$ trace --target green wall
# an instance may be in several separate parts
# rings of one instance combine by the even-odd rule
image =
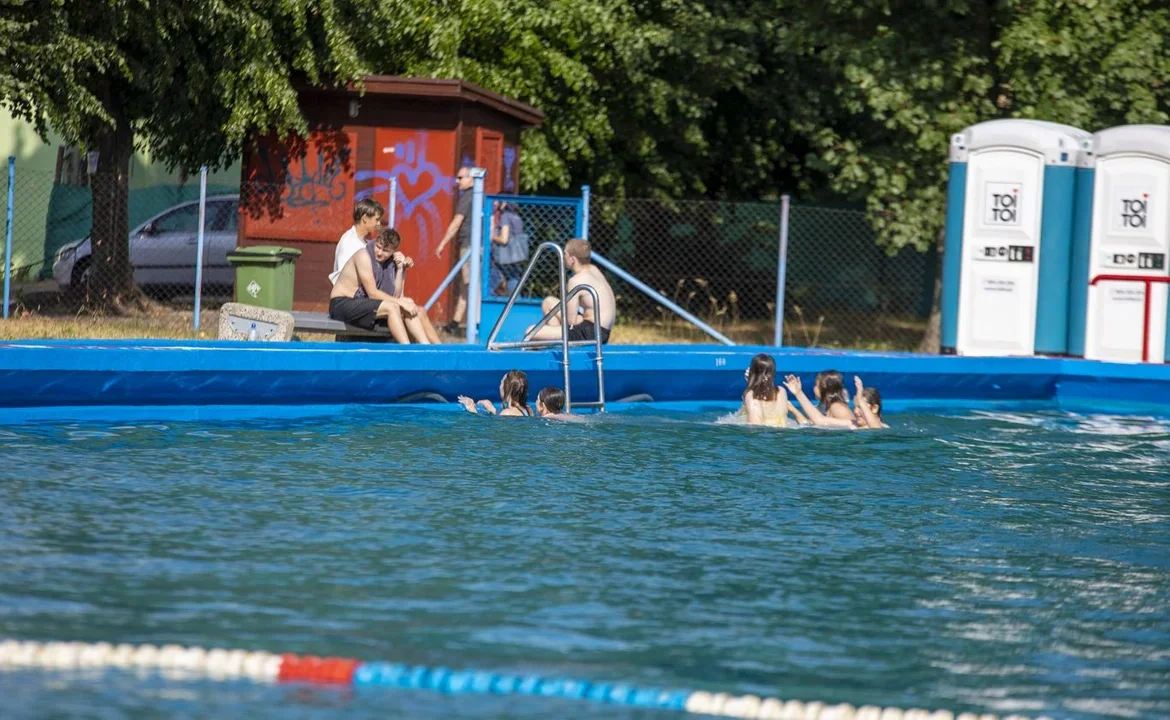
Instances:
[[[50,277],[53,257],[60,246],[89,235],[92,221],[92,194],[89,187],[55,183],[58,150],[63,144],[59,136],[51,134],[45,143],[30,125],[0,110],[0,163],[6,163],[7,157],[15,157],[16,166],[14,193],[12,253],[13,279],[19,281]],[[131,159],[129,209],[131,226],[137,225],[157,213],[179,202],[198,198],[198,174],[194,173],[181,183],[179,171],[169,172],[163,163],[153,162],[148,151],[138,151]],[[208,173],[208,194],[238,193],[240,168],[238,163],[218,173]],[[0,175],[0,202],[6,202],[8,186],[6,165]],[[0,278],[8,263],[0,263]],[[0,243],[0,257],[4,247]]]

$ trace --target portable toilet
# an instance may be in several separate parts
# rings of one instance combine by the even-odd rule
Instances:
[[[985,122],[969,127],[951,138],[941,306],[941,352],[973,356],[1063,354],[1067,352],[1068,287],[1074,213],[1073,206],[1079,148],[1089,133],[1073,127],[1043,121],[1010,119]]]
[[[1170,126],[1134,125],[1106,129],[1084,142],[1080,162],[1089,175],[1088,190],[1077,189],[1081,196],[1076,212],[1070,294],[1069,354],[1093,359],[1132,362],[1170,362],[1170,315],[1167,311],[1168,258],[1170,238]]]

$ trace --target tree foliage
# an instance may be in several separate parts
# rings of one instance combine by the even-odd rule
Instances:
[[[244,142],[255,133],[305,131],[305,122],[297,103],[296,82],[320,83],[347,82],[365,73],[358,36],[370,31],[365,21],[382,7],[373,0],[67,0],[5,0],[0,51],[0,103],[44,131],[50,126],[68,141],[100,154],[97,168],[104,181],[94,184],[93,263],[102,270],[92,274],[99,293],[111,300],[132,289],[128,252],[127,186],[129,163],[136,142],[147,146],[168,165],[223,167],[239,158]]]

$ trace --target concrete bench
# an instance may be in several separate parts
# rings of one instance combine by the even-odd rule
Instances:
[[[315,333],[335,335],[337,340],[344,340],[354,338],[361,338],[365,341],[375,341],[394,342],[387,327],[380,325],[376,325],[373,331],[368,330],[332,319],[325,313],[298,311],[292,311],[295,332]]]

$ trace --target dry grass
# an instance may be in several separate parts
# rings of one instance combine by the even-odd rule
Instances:
[[[193,329],[193,312],[172,312],[163,314],[142,314],[126,316],[98,315],[82,313],[72,316],[51,316],[28,313],[15,316],[7,320],[0,320],[0,340],[31,339],[214,339],[217,333],[218,314],[214,312],[201,312],[201,330],[197,335]]]
[[[20,311],[10,320],[0,320],[0,340],[39,339],[216,339],[219,313],[205,310],[201,315],[201,330],[197,335],[192,328],[193,313],[189,311],[155,309],[151,311],[116,315],[81,312],[70,315],[48,314]],[[873,350],[911,350],[922,336],[922,323],[892,318],[882,323],[885,327],[880,336],[872,338],[839,336],[833,329],[822,324],[807,332],[797,323],[786,331],[786,344],[793,344]],[[683,344],[714,344],[715,340],[696,328],[680,320],[646,322],[621,321],[614,330],[611,343],[616,345]],[[772,323],[765,321],[742,321],[735,326],[725,323],[718,329],[738,344],[769,345],[772,340]],[[332,341],[332,335],[313,333],[298,335],[299,339],[310,341]],[[817,334],[817,343],[809,343],[805,334]]]

